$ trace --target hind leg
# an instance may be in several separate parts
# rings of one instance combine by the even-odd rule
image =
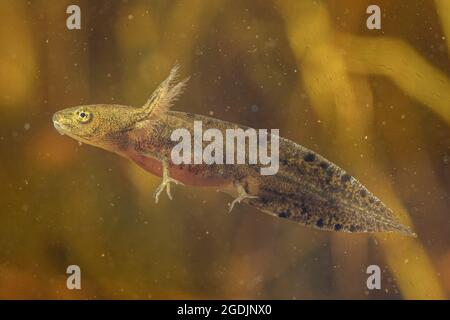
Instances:
[[[247,192],[243,186],[240,181],[236,181],[235,180],[234,185],[238,194],[238,197],[233,200],[228,211],[231,212],[233,208],[236,203],[240,203],[242,200],[249,199],[254,199],[258,198],[258,196],[254,196],[247,193]]]

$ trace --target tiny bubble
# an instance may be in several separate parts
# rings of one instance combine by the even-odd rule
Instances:
[[[29,123],[25,123],[24,126],[24,130],[29,130],[31,126]]]

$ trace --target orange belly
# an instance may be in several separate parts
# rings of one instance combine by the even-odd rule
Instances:
[[[187,185],[197,186],[222,187],[232,183],[231,179],[227,179],[220,177],[208,177],[201,174],[202,167],[206,165],[198,165],[198,170],[192,170],[192,166],[183,166],[179,166],[171,164],[170,163],[169,168],[170,176],[175,179]],[[136,153],[134,154],[128,154],[122,155],[131,160],[141,167],[145,170],[157,176],[162,177],[162,164],[159,160],[152,158],[140,155]]]

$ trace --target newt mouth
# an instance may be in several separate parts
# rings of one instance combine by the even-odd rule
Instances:
[[[53,122],[53,123],[56,130],[62,135],[66,134],[65,133],[64,130],[60,124],[56,121]]]
[[[62,135],[66,134],[65,133],[65,131],[63,127],[57,120],[53,120],[53,124],[55,129]]]
[[[58,122],[58,115],[59,114],[55,113],[52,118],[53,124],[56,130],[62,135],[64,135],[66,133],[63,126]]]

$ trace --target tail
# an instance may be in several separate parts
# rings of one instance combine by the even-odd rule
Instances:
[[[288,197],[271,193],[263,192],[258,199],[249,199],[248,203],[263,212],[282,218],[291,220],[306,226],[322,230],[357,233],[391,232],[413,237],[418,237],[409,227],[405,226],[396,220],[391,210],[387,208],[380,202],[378,210],[371,210],[352,206],[333,204],[326,201],[304,197],[303,200]]]
[[[248,199],[247,202],[262,211],[269,214],[294,221],[306,226],[324,230],[358,233],[391,232],[416,237],[409,227],[405,226],[398,221],[391,210],[369,191],[357,180],[340,168],[323,157],[287,139],[281,139],[280,144],[280,170],[275,176],[261,176],[257,178],[257,188],[253,188],[258,195],[258,199]],[[250,191],[252,186],[248,186]]]

